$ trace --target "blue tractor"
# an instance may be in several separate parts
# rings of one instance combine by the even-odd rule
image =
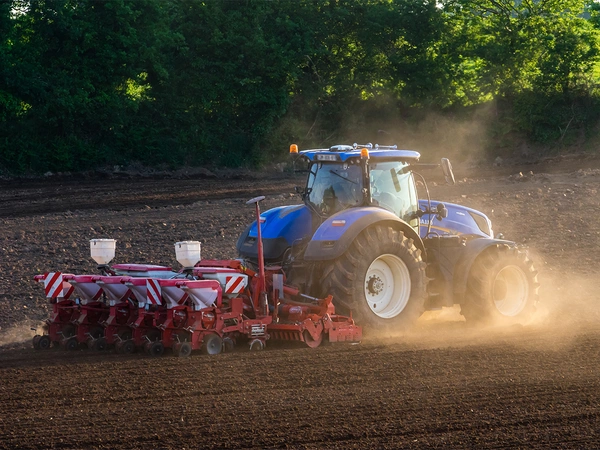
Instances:
[[[280,266],[290,283],[316,298],[332,293],[337,310],[346,314],[352,313],[359,324],[373,328],[403,331],[410,327],[424,311],[459,304],[465,320],[473,322],[523,323],[532,316],[538,299],[537,273],[525,249],[514,242],[494,238],[491,221],[481,212],[459,205],[433,201],[429,198],[419,200],[415,178],[423,177],[414,171],[432,166],[420,163],[418,151],[398,150],[396,146],[354,145],[299,151],[295,144],[289,151],[306,164],[307,176],[306,187],[298,189],[304,204],[278,207],[262,213],[260,217],[265,260],[267,264]],[[237,245],[239,256],[251,264],[258,262],[257,226],[255,221],[240,235]],[[455,183],[449,160],[442,158],[441,164],[447,183]]]

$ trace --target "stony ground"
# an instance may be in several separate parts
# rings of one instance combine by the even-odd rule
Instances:
[[[49,315],[41,286],[33,282],[33,276],[46,271],[93,273],[96,265],[89,259],[89,238],[117,238],[117,262],[141,262],[177,266],[172,243],[183,240],[202,240],[204,258],[234,257],[236,237],[253,218],[253,210],[244,201],[257,195],[267,195],[263,208],[300,201],[291,192],[302,180],[283,175],[273,176],[147,178],[114,176],[102,180],[72,178],[3,182],[0,186],[0,349],[0,448],[507,448],[593,448],[600,445],[600,311],[598,287],[600,268],[600,160],[589,158],[565,158],[530,166],[514,166],[489,169],[460,168],[456,187],[442,186],[435,177],[429,187],[433,198],[467,205],[486,212],[506,238],[527,243],[540,271],[542,304],[532,323],[510,328],[474,329],[467,326],[455,309],[426,313],[409,336],[383,336],[370,332],[361,345],[332,345],[316,349],[272,345],[263,353],[238,352],[211,357],[195,355],[188,359],[56,351],[41,353],[30,348],[31,329]]]

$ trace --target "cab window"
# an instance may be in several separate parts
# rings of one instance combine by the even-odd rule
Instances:
[[[370,164],[370,183],[372,204],[378,206],[385,208],[409,223],[413,213],[418,209],[418,201],[412,172],[407,169],[408,164],[401,162],[382,162]]]

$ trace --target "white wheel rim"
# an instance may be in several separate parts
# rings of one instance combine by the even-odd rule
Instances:
[[[408,303],[410,297],[411,287],[410,273],[406,265],[399,257],[389,254],[384,254],[375,259],[368,268],[365,279],[364,286],[364,294],[369,307],[374,314],[381,318],[387,319],[395,317],[402,312]]]
[[[492,286],[494,303],[498,311],[504,316],[513,317],[521,313],[527,304],[529,296],[529,286],[527,277],[523,270],[517,266],[513,265],[509,265],[501,269],[497,275]]]

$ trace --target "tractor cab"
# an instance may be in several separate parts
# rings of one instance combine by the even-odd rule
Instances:
[[[375,206],[383,208],[415,227],[419,227],[415,214],[418,209],[418,199],[413,175],[409,167],[411,161],[416,162],[420,155],[415,151],[398,150],[395,146],[361,145],[355,144],[351,146],[334,146],[328,149],[303,150],[299,155],[305,158],[308,163],[308,174],[306,187],[301,191],[305,204],[316,214],[322,218],[327,218],[343,210],[360,206]]]

